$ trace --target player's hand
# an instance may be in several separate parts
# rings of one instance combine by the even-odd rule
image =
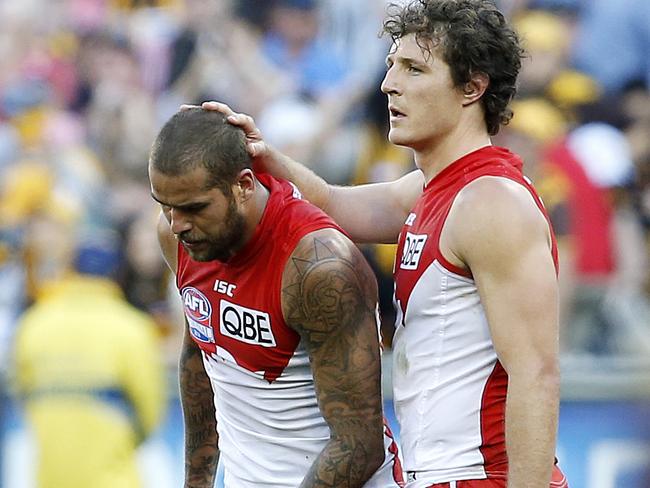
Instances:
[[[242,113],[236,113],[226,104],[214,101],[202,102],[201,107],[206,110],[213,110],[222,113],[226,118],[229,123],[241,128],[244,132],[246,137],[248,153],[255,159],[262,159],[268,155],[269,149],[262,137],[260,130],[256,127],[254,119],[250,116]]]

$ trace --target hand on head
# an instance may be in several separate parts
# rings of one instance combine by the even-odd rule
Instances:
[[[268,151],[267,145],[263,139],[260,130],[256,127],[254,119],[250,116],[242,113],[236,113],[226,104],[214,101],[202,102],[201,108],[205,110],[212,110],[220,112],[225,115],[228,122],[242,129],[246,136],[248,153],[256,160],[256,163],[267,155]],[[185,110],[198,107],[195,105],[185,104],[180,107],[181,110]]]

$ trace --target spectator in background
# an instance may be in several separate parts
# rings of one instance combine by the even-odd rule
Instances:
[[[574,51],[574,62],[576,66],[594,77],[604,88],[607,92],[621,92],[630,82],[640,79],[644,80],[646,89],[650,89],[650,3],[646,0],[592,0],[583,3]]]
[[[263,26],[252,23],[259,20],[244,15],[246,4],[198,0],[187,0],[177,16],[178,29],[169,47],[169,72],[167,92],[162,96],[163,112],[160,124],[175,112],[179,103],[204,97],[209,94],[219,94],[229,100],[235,100],[256,113],[266,104],[275,98],[293,90],[297,82],[291,79],[289,74],[277,68],[263,53],[261,43]],[[270,7],[265,1],[264,6],[254,5],[264,14]]]
[[[88,488],[136,488],[142,486],[137,473],[135,454],[137,445],[157,427],[164,410],[164,376],[158,339],[152,320],[126,303],[118,287],[111,278],[118,264],[118,251],[111,237],[85,240],[79,246],[74,263],[76,272],[43,290],[35,302],[20,319],[15,346],[15,369],[16,389],[25,404],[27,419],[35,434],[39,453],[38,484],[39,488]]]
[[[601,88],[596,81],[584,73],[569,67],[570,52],[573,40],[573,30],[568,20],[554,13],[538,10],[520,12],[514,19],[515,28],[521,37],[528,56],[523,60],[520,80],[521,86],[518,96],[546,98],[564,111],[571,117],[575,107],[594,102],[601,94]]]
[[[263,40],[262,48],[264,53],[276,66],[291,73],[292,77],[298,80],[299,86],[298,91],[308,96],[316,97],[333,88],[344,79],[345,73],[343,60],[337,57],[319,37],[318,12],[318,5],[316,0],[278,0],[270,11],[270,28]]]
[[[623,187],[631,181],[632,169],[629,147],[622,133],[613,127],[602,123],[589,123],[571,130],[565,139],[558,141],[546,150],[545,162],[563,176],[566,184],[566,213],[567,233],[570,245],[565,247],[562,264],[564,268],[563,275],[571,284],[571,292],[564,298],[570,306],[567,322],[565,346],[570,350],[598,353],[610,353],[616,349],[617,322],[613,314],[607,313],[605,301],[619,273],[624,270],[616,257],[623,257],[617,250],[620,246],[620,237],[617,232],[613,189]]]
[[[621,131],[607,124],[591,122],[571,128],[560,110],[543,98],[521,99],[513,103],[514,119],[497,139],[525,156],[526,172],[534,181],[549,213],[558,241],[560,264],[561,319],[564,351],[572,355],[585,353],[632,354],[650,350],[648,340],[641,337],[643,329],[634,325],[642,320],[634,317],[633,306],[642,303],[641,295],[647,267],[643,249],[641,224],[635,217],[629,188],[633,175],[631,146]]]

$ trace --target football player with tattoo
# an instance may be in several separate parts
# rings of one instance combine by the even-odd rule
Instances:
[[[185,427],[185,488],[213,487],[218,462],[223,463],[225,487],[360,487],[383,488],[403,486],[396,445],[382,415],[380,348],[376,309],[377,291],[374,275],[358,249],[326,214],[301,198],[299,191],[291,183],[252,171],[243,131],[227,122],[222,114],[196,108],[176,113],[160,131],[150,152],[149,171],[152,195],[162,208],[158,229],[160,245],[181,294],[187,326],[180,361],[180,387]]]

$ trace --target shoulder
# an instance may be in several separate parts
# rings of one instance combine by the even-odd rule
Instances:
[[[477,178],[461,189],[454,203],[454,207],[459,210],[470,211],[484,217],[491,215],[497,216],[505,214],[535,219],[541,215],[530,190],[523,184],[506,177],[489,175]]]
[[[350,258],[355,254],[359,252],[355,245],[342,232],[335,228],[331,227],[325,227],[308,233],[300,238],[291,254],[291,257],[298,258],[309,258],[317,260],[330,259],[343,259]]]
[[[365,274],[366,262],[362,254],[352,241],[340,231],[334,228],[323,228],[306,234],[300,239],[291,253],[285,267],[283,275],[283,284],[317,277],[330,278],[336,275],[349,277],[351,279],[356,279]]]
[[[546,242],[550,244],[550,231],[549,224],[537,205],[530,191],[522,184],[504,177],[485,176],[472,181],[459,192],[451,208],[445,228],[451,246],[456,254],[463,255],[480,249],[484,252],[500,252],[512,253],[535,242]]]
[[[283,272],[281,298],[283,312],[288,325],[304,324],[318,318],[328,321],[328,317],[334,320],[340,313],[354,315],[373,308],[376,296],[376,282],[369,266],[359,249],[341,232],[333,228],[325,228],[310,233],[301,238],[289,257]]]

